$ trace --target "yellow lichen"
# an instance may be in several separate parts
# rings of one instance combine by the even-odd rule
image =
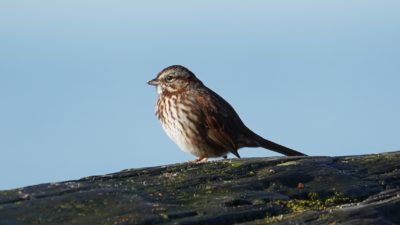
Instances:
[[[243,162],[233,161],[231,163],[232,168],[233,167],[239,167],[243,165],[244,163]]]
[[[299,163],[296,161],[288,161],[290,162],[281,163],[276,166],[289,166],[296,165]]]

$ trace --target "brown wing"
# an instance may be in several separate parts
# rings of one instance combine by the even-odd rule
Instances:
[[[304,156],[305,154],[267,140],[258,135],[246,127],[238,115],[230,104],[217,94],[208,88],[200,89],[196,94],[198,103],[205,122],[204,126],[207,131],[207,137],[209,140],[220,148],[230,152],[240,158],[240,157],[237,151],[239,147],[261,147],[289,156]]]
[[[203,115],[205,119],[205,126],[207,130],[207,135],[209,139],[221,148],[232,153],[239,158],[240,157],[237,151],[238,147],[236,143],[237,136],[240,132],[243,127],[245,127],[241,120],[230,104],[211,90],[207,89],[202,92],[198,96],[196,100],[200,106]]]
[[[234,142],[230,136],[228,135],[224,129],[223,124],[220,124],[216,118],[208,112],[206,115],[205,122],[207,129],[207,134],[208,138],[209,138],[224,149],[229,150],[236,149],[236,146]]]

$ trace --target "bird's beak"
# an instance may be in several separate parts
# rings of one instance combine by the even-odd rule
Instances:
[[[160,83],[159,82],[155,77],[155,79],[148,81],[147,84],[151,85],[156,86]]]

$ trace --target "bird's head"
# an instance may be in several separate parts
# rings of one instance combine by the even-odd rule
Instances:
[[[197,78],[191,71],[184,67],[179,65],[174,65],[166,68],[159,72],[156,78],[147,82],[150,85],[156,86],[158,94],[167,93],[171,94],[184,91],[188,88],[190,84],[201,83]]]

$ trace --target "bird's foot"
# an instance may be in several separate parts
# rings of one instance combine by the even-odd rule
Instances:
[[[196,159],[188,162],[191,164],[197,164],[204,163],[208,161],[208,158],[206,157],[199,157]]]

